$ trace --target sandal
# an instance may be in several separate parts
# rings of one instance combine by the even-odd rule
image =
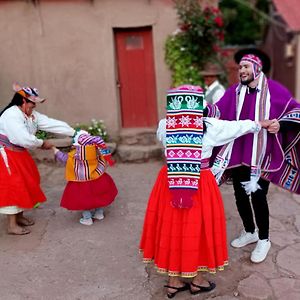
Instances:
[[[19,218],[21,219],[17,220],[18,225],[25,226],[31,226],[35,224],[35,222],[33,220],[25,218]]]
[[[176,294],[180,292],[185,291],[190,289],[189,284],[185,283],[184,286],[180,287],[175,287],[167,285],[164,285],[164,287],[169,288],[176,290],[175,292],[167,292],[167,296],[168,298],[172,298],[175,297]]]
[[[193,295],[200,294],[198,293],[208,292],[212,290],[216,287],[216,284],[210,281],[208,281],[209,285],[210,286],[203,286],[197,285],[192,282],[190,283],[191,285],[192,286],[199,289],[200,290],[195,291],[190,288],[190,293]]]
[[[8,234],[13,235],[25,235],[30,233],[31,231],[26,228],[22,227],[21,231],[18,232],[8,231]]]

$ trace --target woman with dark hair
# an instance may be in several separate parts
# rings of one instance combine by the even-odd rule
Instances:
[[[76,131],[66,123],[46,116],[35,111],[36,104],[44,102],[46,100],[39,97],[37,89],[29,87],[22,87],[15,83],[13,86],[15,93],[12,100],[0,113],[0,213],[7,215],[8,221],[7,230],[9,234],[21,235],[30,233],[30,231],[26,226],[34,225],[34,221],[22,215],[24,210],[31,209],[40,203],[45,201],[46,198],[40,187],[40,176],[37,168],[27,149],[33,149],[39,147],[43,149],[50,149],[53,145],[47,140],[38,139],[35,135],[38,130],[72,136]]]
[[[215,179],[209,167],[209,160],[212,153],[213,147],[225,144],[244,134],[258,132],[263,128],[267,128],[272,121],[255,122],[250,120],[236,121],[224,121],[213,118],[207,118],[207,109],[202,110],[205,106],[203,91],[199,86],[184,85],[168,91],[167,100],[167,118],[160,120],[157,136],[165,147],[166,163],[160,171],[150,195],[146,212],[140,247],[144,262],[154,261],[158,271],[169,276],[167,287],[167,297],[172,298],[179,292],[189,290],[192,295],[213,290],[216,285],[212,282],[206,280],[202,275],[204,271],[211,273],[224,269],[228,262],[225,219],[222,198]],[[181,278],[191,278],[190,284],[183,282]]]

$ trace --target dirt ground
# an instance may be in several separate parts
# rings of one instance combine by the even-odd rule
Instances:
[[[59,207],[60,198],[65,184],[63,168],[52,164],[39,164],[43,187],[48,199],[44,205],[26,214],[35,219],[36,223],[32,228],[32,233],[25,236],[17,236],[7,235],[5,231],[5,217],[0,215],[0,299],[6,300],[33,299],[87,299],[91,300],[104,299],[165,299],[165,293],[162,287],[168,278],[157,274],[151,266],[145,267],[138,252],[139,242],[147,200],[158,171],[161,166],[160,161],[141,164],[118,164],[109,170],[119,189],[119,194],[113,204],[105,210],[105,219],[94,223],[92,226],[82,226],[78,221],[80,216],[79,212],[71,212]],[[257,265],[250,263],[249,258],[253,245],[237,250],[229,247],[230,265],[225,271],[206,277],[216,282],[217,287],[212,293],[192,297],[188,292],[181,293],[174,299],[220,299],[224,300],[237,299],[300,299],[300,198],[271,185],[269,196],[271,216],[271,235],[272,247],[266,261]],[[227,218],[228,243],[241,229],[241,223],[235,207],[231,185],[221,186]]]

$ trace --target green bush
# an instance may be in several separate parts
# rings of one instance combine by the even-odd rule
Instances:
[[[263,38],[267,24],[267,18],[263,17],[264,13],[267,17],[269,10],[269,0],[257,0],[251,3],[249,1],[233,0],[220,0],[219,6],[223,14],[224,19],[225,31],[225,43],[228,45],[241,45],[256,44],[264,39]]]
[[[103,120],[98,120],[92,119],[90,124],[79,124],[79,123],[75,125],[74,129],[77,130],[81,129],[86,131],[90,134],[94,136],[98,136],[97,135],[101,136],[104,141],[107,142],[109,138],[106,129],[106,127]]]
[[[38,130],[36,133],[36,137],[39,139],[46,140],[44,139],[48,139],[48,137],[49,133],[42,130]]]
[[[214,7],[207,7],[203,9],[200,5],[198,0],[174,0],[177,13],[179,19],[178,24],[178,28],[172,35],[168,36],[165,46],[165,60],[172,73],[172,82],[173,86],[189,83],[195,85],[203,83],[203,79],[200,73],[203,69],[205,64],[208,60],[215,61],[219,61],[219,52],[224,39],[223,22],[220,10]]]

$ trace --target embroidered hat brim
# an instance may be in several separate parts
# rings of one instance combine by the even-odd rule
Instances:
[[[45,99],[47,98],[41,98],[37,96],[28,96],[24,97],[31,101],[35,103],[42,103],[47,100]]]
[[[13,83],[13,90],[21,95],[25,98],[32,102],[37,103],[43,103],[46,99],[47,98],[42,98],[38,96],[32,95],[27,94],[24,90],[24,88],[17,83]]]

